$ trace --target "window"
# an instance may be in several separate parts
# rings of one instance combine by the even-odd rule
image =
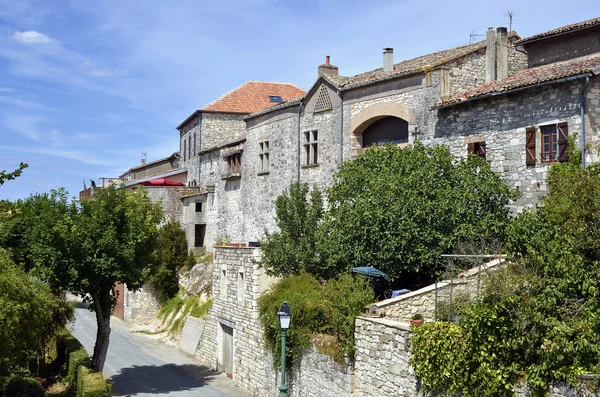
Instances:
[[[539,127],[541,150],[536,152],[536,127],[532,126],[526,128],[526,165],[536,165],[536,158],[541,158],[541,163],[546,163],[558,161],[562,162],[568,160],[567,146],[568,146],[568,122],[560,122],[556,124],[548,125]]]
[[[318,132],[319,131],[315,130],[304,132],[304,165],[318,165]]]
[[[196,154],[196,133],[193,134],[194,139],[193,142],[194,142],[193,145],[193,152],[195,156]]]
[[[187,141],[184,137],[183,144],[183,148],[184,160],[185,162],[187,158],[186,153],[187,155],[187,148],[186,143]]]
[[[203,212],[203,202],[196,202],[195,205],[195,212]]]
[[[542,162],[549,162],[556,161],[558,157],[558,133],[556,125],[550,125],[546,126],[542,126],[541,129],[542,153]]]
[[[204,243],[206,231],[206,224],[196,224],[195,227],[194,246],[197,247],[204,247]]]
[[[269,98],[270,102],[277,103],[282,103],[283,101],[282,97],[280,96],[269,96]]]
[[[237,285],[237,299],[243,306],[244,304],[244,294],[245,290],[244,283],[244,273],[245,272],[242,271],[238,272]]]
[[[191,134],[188,139],[189,140],[188,145],[189,154],[188,152],[188,157],[191,161],[192,155],[191,151],[192,149],[192,139]]]
[[[482,157],[484,160],[486,157],[486,145],[485,141],[479,141],[475,142],[472,142],[467,144],[468,148],[468,152],[469,154],[473,154]]]
[[[221,270],[220,283],[220,296],[222,297],[226,297],[227,295],[227,279],[226,270]]]
[[[241,177],[241,154],[239,151],[238,153],[234,153],[226,157],[227,165],[227,169],[226,173],[222,177],[222,179],[232,179]]]
[[[259,142],[259,174],[269,173],[269,141]]]

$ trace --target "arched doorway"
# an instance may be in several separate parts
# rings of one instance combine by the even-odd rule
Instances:
[[[370,124],[362,133],[362,147],[379,146],[388,143],[407,143],[409,140],[409,123],[404,119],[392,116],[384,117]]]

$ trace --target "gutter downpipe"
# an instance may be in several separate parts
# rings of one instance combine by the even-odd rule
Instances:
[[[338,91],[338,95],[339,95],[341,100],[340,109],[340,158],[340,162],[339,167],[341,167],[343,162],[343,120],[344,122],[343,114],[343,110],[344,102],[343,93],[340,89],[340,91]]]
[[[586,166],[585,159],[585,91],[591,79],[587,75],[586,80],[581,93],[580,100],[580,109],[581,113],[580,117],[581,129],[581,165],[584,170]]]
[[[301,164],[300,166],[301,160],[300,162],[301,148],[301,113],[303,102],[301,101],[299,102],[298,115],[297,136],[297,181],[299,184],[300,180],[300,170]]]

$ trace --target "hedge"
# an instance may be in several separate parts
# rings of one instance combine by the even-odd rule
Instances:
[[[32,378],[12,377],[8,382],[4,390],[4,395],[7,397],[44,397],[44,390],[36,380]],[[2,395],[2,391],[0,389],[0,395]]]
[[[110,386],[106,381],[102,374],[84,366],[80,366],[78,370],[77,381],[77,397],[109,397]]]
[[[65,365],[66,376],[65,378],[72,386],[76,386],[77,397],[109,397],[110,387],[100,372],[94,372],[91,368],[91,361],[86,350],[76,338],[65,329],[57,338],[57,356],[60,363]]]

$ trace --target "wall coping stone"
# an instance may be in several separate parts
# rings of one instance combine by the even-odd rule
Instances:
[[[356,318],[362,320],[384,325],[388,327],[399,329],[405,331],[412,332],[409,323],[401,322],[392,320],[388,320],[383,318],[374,318],[361,316],[357,316]]]

